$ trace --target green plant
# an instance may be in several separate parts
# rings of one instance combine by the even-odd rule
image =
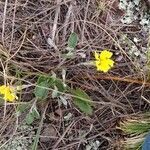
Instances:
[[[72,32],[69,37],[67,42],[67,46],[66,50],[69,51],[61,56],[65,59],[68,58],[73,58],[71,57],[75,56],[75,49],[77,45],[78,39],[78,37],[76,33],[74,32]]]
[[[129,150],[141,150],[142,146],[142,145],[147,134],[149,133],[150,129],[150,113],[148,113],[150,112],[138,115],[137,116],[130,119],[126,119],[126,120],[120,123],[119,129],[120,129],[128,136],[125,139],[125,141],[123,141],[123,145],[124,149]]]
[[[48,77],[40,76],[38,79],[36,88],[34,93],[37,100],[43,100],[47,98],[49,91],[51,91],[51,94],[52,98],[59,98],[63,103],[67,103],[67,102],[65,95],[71,95],[73,98],[73,102],[80,110],[86,114],[91,115],[93,110],[92,109],[92,101],[90,97],[88,96],[86,92],[79,88],[75,89],[72,89],[68,86],[60,79],[55,76],[57,75],[55,75]],[[29,119],[32,120],[34,119],[32,112],[30,116],[29,114]],[[66,102],[64,102],[65,100]]]
[[[73,101],[76,106],[82,111],[88,115],[92,115],[93,110],[91,106],[92,105],[92,101],[91,98],[86,94],[88,93],[85,93],[82,89],[78,88],[74,90],[72,90],[72,94],[73,93],[75,97],[73,97],[74,101]]]

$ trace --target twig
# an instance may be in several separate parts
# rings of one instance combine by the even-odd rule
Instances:
[[[93,78],[105,80],[111,80],[120,81],[124,82],[135,83],[147,86],[150,86],[150,82],[146,82],[141,80],[128,78],[124,78],[115,76],[107,76],[101,75],[99,76],[93,76]]]
[[[62,136],[60,137],[53,147],[53,149],[51,150],[55,150],[58,145],[62,140],[71,127],[75,122],[73,121],[66,129]]]
[[[2,42],[4,46],[4,36],[5,28],[6,14],[8,2],[8,0],[5,0],[4,12],[3,15],[4,13],[3,17],[2,30]]]
[[[84,33],[86,21],[87,17],[88,9],[90,1],[91,0],[88,0],[86,9],[85,14],[84,20],[83,23],[83,27],[81,35],[81,44],[83,41],[84,37]]]
[[[60,11],[60,5],[58,5],[60,2],[61,4],[61,0],[57,0],[57,3],[58,7],[57,6],[56,11],[54,21],[52,32],[52,40],[54,41],[56,30],[57,30],[58,18]]]
[[[70,15],[71,17],[73,5],[71,3],[68,9],[68,13],[67,11],[66,18],[64,24],[63,36],[65,40],[66,32],[68,25],[67,25],[69,21]]]
[[[14,33],[15,20],[16,14],[17,0],[15,0],[15,4],[13,9],[14,9],[12,21],[12,26],[11,37],[9,49],[9,54],[12,48],[13,39]]]

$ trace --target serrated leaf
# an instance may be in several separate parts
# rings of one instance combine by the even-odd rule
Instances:
[[[73,93],[75,97],[73,99],[75,100],[73,101],[76,106],[83,112],[89,115],[92,115],[93,110],[91,106],[92,105],[91,101],[92,102],[90,98],[87,94],[88,93],[86,93],[82,90],[78,88],[79,89],[73,90]]]
[[[73,48],[74,49],[76,47],[78,40],[77,34],[73,32],[73,33],[70,34],[68,41],[68,46],[69,48]]]
[[[32,113],[28,113],[25,120],[28,125],[32,124],[34,120],[34,117]]]
[[[142,146],[142,150],[150,150],[150,135],[149,133],[146,137]]]

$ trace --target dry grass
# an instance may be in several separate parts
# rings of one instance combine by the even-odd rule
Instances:
[[[100,150],[120,149],[119,140],[124,138],[123,134],[115,128],[120,120],[130,115],[145,111],[149,109],[149,88],[150,84],[144,71],[136,69],[136,65],[133,60],[128,54],[126,46],[119,42],[120,36],[126,33],[130,35],[130,37],[143,34],[143,38],[139,46],[139,50],[148,38],[146,34],[135,25],[126,25],[120,24],[119,20],[122,16],[123,12],[120,11],[117,6],[117,1],[113,0],[106,1],[96,0],[57,0],[53,1],[45,0],[6,0],[0,2],[0,55],[1,68],[0,73],[1,84],[8,81],[17,84],[27,84],[35,86],[38,74],[51,74],[51,70],[61,77],[61,71],[64,67],[67,71],[66,82],[72,87],[80,87],[88,93],[94,102],[94,114],[90,117],[86,116],[75,107],[70,100],[69,108],[59,107],[58,102],[49,96],[48,101],[38,104],[38,108],[41,114],[46,111],[45,117],[42,123],[41,128],[42,128],[40,137],[46,136],[42,134],[46,123],[52,126],[52,135],[48,133],[46,142],[39,141],[38,149],[45,150],[51,149],[68,150],[80,150],[84,149],[88,142],[94,140],[100,140]],[[20,93],[21,101],[13,104],[8,103],[0,106],[0,150],[10,140],[18,134],[17,129],[24,120],[25,113],[18,117],[14,115],[18,103],[23,103],[34,102],[33,91],[33,87],[28,87]],[[105,74],[96,71],[95,67],[77,65],[82,62],[86,62],[93,59],[93,51],[96,50],[109,49],[114,53],[115,67],[109,73]],[[76,53],[75,57],[64,61],[61,57],[61,53],[63,53],[66,47],[68,38],[71,32],[76,32],[80,38],[76,49]],[[74,116],[66,123],[63,117],[70,112]],[[33,124],[33,130],[36,131],[39,126],[38,121]],[[53,41],[50,46],[46,41],[50,37]],[[80,53],[86,54],[86,58],[81,58]],[[44,111],[45,106],[49,106]]]

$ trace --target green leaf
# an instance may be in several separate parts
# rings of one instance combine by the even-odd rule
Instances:
[[[32,113],[28,113],[25,120],[28,125],[32,124],[34,120],[34,117]]]
[[[32,103],[26,103],[24,104],[19,104],[17,107],[17,111],[15,112],[19,115],[22,115],[20,114],[26,111],[30,108],[31,104]]]
[[[42,81],[44,82],[39,83],[35,89],[34,95],[35,93],[36,98],[40,99],[44,99],[47,98],[48,93],[49,89],[48,89],[50,85],[49,84],[47,81]]]
[[[50,76],[51,77],[44,76],[40,76],[38,79],[36,88],[35,89],[34,93],[36,97],[36,98],[40,99],[44,99],[47,98],[48,93],[49,89],[47,88],[49,88],[53,85],[54,81],[54,78]]]
[[[44,76],[39,76],[38,80],[37,81],[37,85],[35,89],[34,93],[37,99],[42,99],[46,98],[48,93],[48,89],[46,88],[49,88],[49,78]]]
[[[49,87],[50,86],[54,83],[55,79],[56,78],[52,76],[54,75],[50,76],[39,76],[39,77],[37,81],[37,85],[41,83],[41,82],[45,82],[49,83]]]
[[[35,89],[34,93],[37,99],[46,99],[49,91],[49,88],[53,89],[57,89],[57,91],[52,92],[54,96],[55,95],[59,96],[61,94],[58,92],[65,92],[67,90],[68,86],[66,85],[64,85],[63,81],[58,78],[52,76],[48,77],[46,77],[40,76],[38,79],[36,88]]]
[[[39,76],[37,83],[38,84],[45,81],[49,82],[53,80],[54,79],[50,76],[45,76],[41,75],[43,76]]]
[[[149,131],[150,129],[150,123],[148,122],[134,121],[133,122],[128,121],[123,123],[122,123],[120,127],[125,133],[130,134],[136,134],[137,135],[142,134]]]
[[[57,88],[59,92],[64,92],[66,89],[66,87],[65,87],[63,82],[59,79],[56,79],[55,81],[55,85]]]
[[[90,98],[87,94],[88,93],[86,93],[82,90],[78,88],[79,89],[73,90],[73,93],[75,97],[73,99],[75,100],[73,101],[76,106],[83,112],[89,115],[92,115],[93,110],[91,106],[92,105],[91,101],[92,102]]]
[[[28,125],[29,123],[29,125],[33,123],[33,121],[40,118],[40,114],[39,113],[37,110],[36,106],[33,108],[32,109],[27,115],[25,120]]]
[[[76,33],[75,34],[74,32],[70,34],[68,41],[68,47],[74,49],[76,46],[78,41],[78,37]]]
[[[89,115],[92,115],[92,110],[93,112],[92,108],[89,103],[86,102],[81,100],[82,99],[75,99],[74,102],[75,105],[83,112]]]

